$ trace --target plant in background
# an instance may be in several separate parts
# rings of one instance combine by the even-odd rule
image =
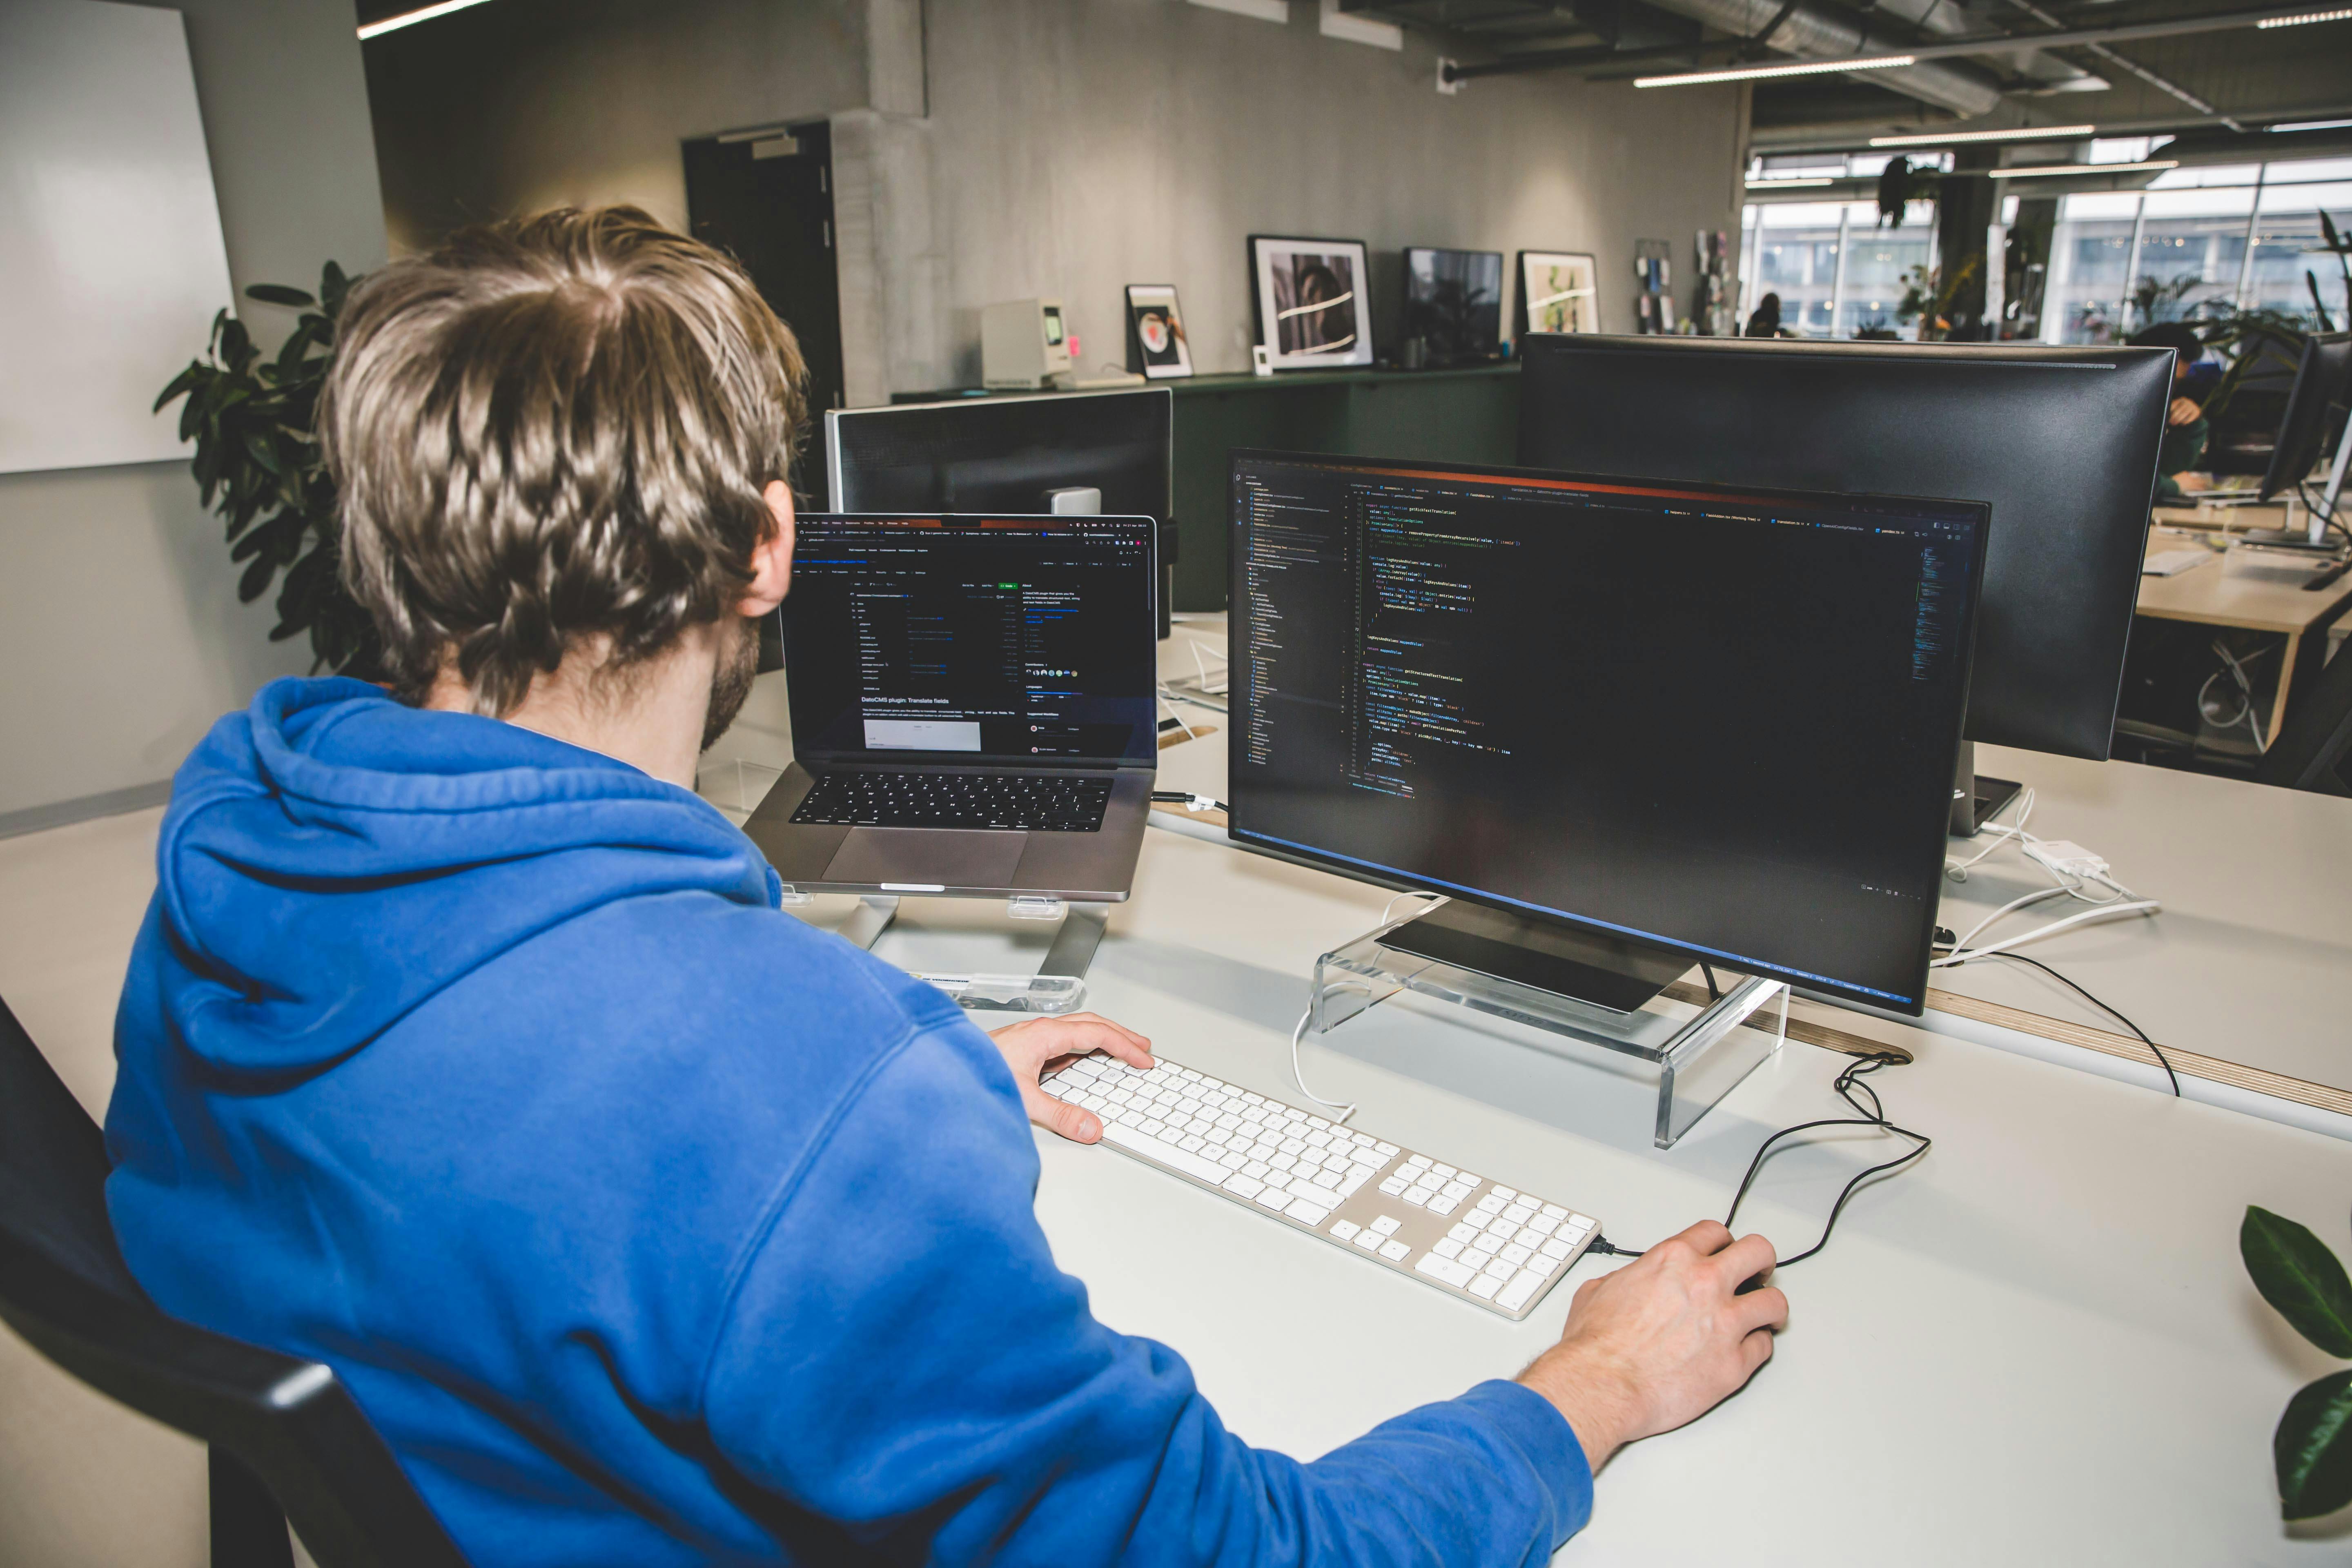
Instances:
[[[1963,261],[1948,280],[1943,280],[1940,269],[1923,264],[1909,268],[1901,276],[1906,290],[1894,313],[1897,321],[1919,321],[1919,341],[1935,341],[1950,329],[1950,310],[1954,300],[1976,272],[1981,258],[1971,255]]]
[[[2249,1205],[2241,1227],[2240,1246],[2247,1271],[2262,1295],[2305,1339],[2330,1356],[2352,1360],[2352,1283],[2336,1255],[2306,1227],[2257,1206]],[[2273,1436],[2273,1460],[2284,1520],[2292,1521],[2320,1517],[2352,1503],[2352,1369],[2343,1369],[2309,1383],[2291,1398]]]
[[[2346,287],[2348,317],[2352,317],[2352,237],[2341,235],[2324,209],[2318,215],[2326,244],[2314,249],[2336,256]],[[2323,301],[2315,270],[2305,269],[2305,279],[2319,331],[2335,331],[2334,322]]]
[[[318,296],[278,284],[253,284],[244,291],[251,300],[299,310],[296,326],[274,356],[263,356],[243,323],[224,310],[216,316],[204,358],[193,362],[158,395],[156,411],[184,396],[179,435],[197,444],[192,467],[205,507],[224,518],[232,560],[247,563],[237,587],[241,602],[259,599],[282,571],[272,642],[308,633],[317,668],[372,678],[381,663],[371,617],[341,587],[335,492],[323,467],[316,430],[317,399],[334,350],[336,322],[352,280],[331,260],[324,267]]]
[[[1879,226],[1901,227],[1908,202],[1934,198],[1940,189],[1941,171],[1932,166],[1913,167],[1904,155],[1890,158],[1880,173],[1876,195]]]

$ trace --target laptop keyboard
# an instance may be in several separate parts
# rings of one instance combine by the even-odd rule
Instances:
[[[1109,779],[1051,775],[859,772],[824,773],[792,815],[793,824],[1080,832],[1099,831],[1111,790]]]

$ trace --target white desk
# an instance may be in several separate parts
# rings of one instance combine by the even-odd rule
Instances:
[[[2234,1237],[2249,1201],[2301,1218],[2344,1252],[2352,1142],[1959,1039],[1977,1021],[1932,1012],[1921,1028],[1806,1005],[1804,1014],[1907,1046],[1916,1063],[1878,1079],[1895,1118],[1937,1139],[1921,1166],[1856,1198],[1828,1252],[1785,1275],[1794,1313],[1775,1361],[1743,1394],[1688,1429],[1633,1447],[1602,1474],[1594,1523],[1559,1560],[1596,1564],[2119,1563],[2284,1564],[2352,1557],[2352,1520],[2294,1540],[2276,1521],[2268,1436],[2294,1389],[2335,1367],[2273,1318],[2243,1277]],[[1555,1337],[1588,1262],[1526,1324],[1509,1325],[1110,1153],[1044,1139],[1039,1211],[1064,1265],[1087,1281],[1107,1322],[1177,1346],[1230,1424],[1250,1440],[1311,1458],[1404,1408],[1517,1370]],[[1979,765],[2041,790],[2035,826],[2105,853],[2124,879],[2168,900],[2162,921],[2071,934],[2036,948],[2173,1045],[2352,1084],[2339,1059],[2352,942],[2352,805],[2221,780],[1985,749]],[[1358,1125],[1599,1213],[1611,1237],[1637,1246],[1722,1210],[1757,1142],[1778,1126],[1843,1111],[1827,1087],[1844,1058],[1792,1043],[1667,1153],[1648,1146],[1648,1089],[1549,1055],[1539,1034],[1402,996],[1305,1046],[1317,1091],[1361,1102]],[[1116,910],[1090,974],[1090,1005],[1146,1032],[1175,1059],[1291,1100],[1286,1047],[1317,954],[1375,924],[1387,895],[1360,883],[1170,833],[1147,834],[1134,899]],[[910,899],[877,951],[911,967],[1011,968],[1041,956],[1048,933],[1020,931],[995,906]],[[1779,1156],[1740,1216],[1790,1251],[1811,1244],[1839,1185],[1890,1143],[1862,1137]],[[2100,1016],[2030,972],[1988,963],[1938,978],[1951,992],[2067,1019]],[[1161,786],[1223,795],[1225,719],[1216,733],[1162,752]],[[2009,852],[1947,897],[1947,921],[2024,890]],[[810,913],[830,924],[849,903],[829,899]],[[1180,627],[1167,667],[1190,672]]]

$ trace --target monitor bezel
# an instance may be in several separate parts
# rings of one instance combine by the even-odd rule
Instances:
[[[1969,677],[1980,621],[1982,574],[1991,523],[1990,503],[1963,499],[1743,487],[1437,460],[1405,459],[1234,447],[1227,463],[1230,600],[1228,647],[1243,637],[1248,616],[1239,519],[1233,499],[1241,464],[1265,462],[1453,473],[1476,479],[1560,480],[1580,485],[1616,486],[1648,493],[1732,500],[1922,504],[1969,512],[1974,524],[1971,554],[1972,582],[1962,630],[1963,672],[1938,776],[1950,777],[1957,767],[1968,708]],[[1938,909],[1937,900],[1924,901],[1916,954],[1917,996],[1909,1004],[1859,983],[1800,973],[1748,957],[1545,906],[1532,905],[1486,890],[1437,882],[1439,889],[1486,908],[1551,923],[1581,934],[1632,942],[1696,963],[1720,962],[1838,1000],[1915,1017],[1925,1012]],[[1396,887],[1430,888],[1433,879],[1410,870],[1358,859],[1240,827],[1241,793],[1229,764],[1227,837],[1245,848],[1261,848],[1343,875]],[[1927,886],[1939,888],[1947,852],[1949,799],[1924,792],[1920,813],[1934,824],[1920,858]],[[1242,733],[1249,698],[1244,682],[1228,696],[1231,731]]]

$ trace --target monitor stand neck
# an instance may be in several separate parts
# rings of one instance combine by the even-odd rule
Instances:
[[[2010,805],[2023,788],[2019,783],[1977,774],[1974,766],[1973,742],[1963,738],[1958,746],[1948,836],[1958,837],[1972,837],[1997,814]]]
[[[1613,1014],[1633,1014],[1692,968],[1691,961],[1627,940],[1587,932],[1551,921],[1454,900],[1379,935],[1380,945],[1575,1000]]]

